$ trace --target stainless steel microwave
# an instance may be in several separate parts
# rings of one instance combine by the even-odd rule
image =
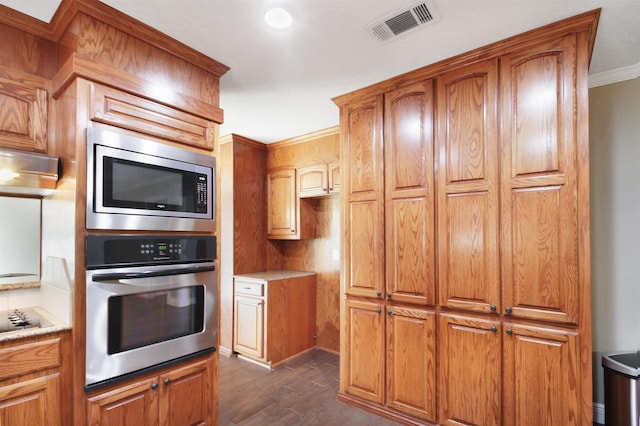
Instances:
[[[141,138],[100,128],[87,128],[87,194],[86,229],[177,231],[215,231],[215,157]]]

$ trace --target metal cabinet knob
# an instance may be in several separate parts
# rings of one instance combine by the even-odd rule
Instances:
[[[164,383],[165,385],[169,385],[171,382],[171,380],[167,378],[168,379],[164,379]]]
[[[387,310],[387,314],[390,316],[391,316],[393,312],[391,310]]]
[[[377,297],[380,297],[382,293],[379,291],[376,293]]]
[[[490,308],[491,311],[494,312],[498,309],[497,308],[496,305],[491,305]]]
[[[507,329],[506,332],[508,335],[512,335],[513,333],[514,332],[510,329]]]
[[[490,330],[495,333],[497,332],[497,328],[496,326],[492,326]]]
[[[512,308],[510,307],[506,307],[505,310],[507,314],[511,314],[512,312]]]
[[[387,299],[391,299],[392,295],[391,293],[387,293],[386,296]]]
[[[381,309],[379,306],[376,310],[377,313],[381,313]]]
[[[152,391],[153,390],[157,390],[158,386],[158,384],[157,383],[153,383],[151,386]]]

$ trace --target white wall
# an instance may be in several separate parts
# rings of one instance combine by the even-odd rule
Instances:
[[[640,78],[620,82],[590,89],[590,166],[592,311],[594,365],[594,402],[603,403],[601,354],[611,352],[630,352],[640,350]]]

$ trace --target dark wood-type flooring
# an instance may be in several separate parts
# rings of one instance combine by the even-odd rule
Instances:
[[[336,400],[339,382],[339,359],[338,355],[319,350],[313,350],[302,355],[279,367],[272,370],[266,368],[236,357],[220,356],[219,383],[219,426],[238,425],[274,426],[279,425],[310,425],[353,425],[386,426],[398,424],[368,412],[352,407]]]

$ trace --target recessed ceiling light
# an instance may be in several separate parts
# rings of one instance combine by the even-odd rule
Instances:
[[[282,8],[273,8],[266,12],[265,16],[265,20],[270,27],[281,29],[289,27],[292,23],[292,17],[289,12]]]

